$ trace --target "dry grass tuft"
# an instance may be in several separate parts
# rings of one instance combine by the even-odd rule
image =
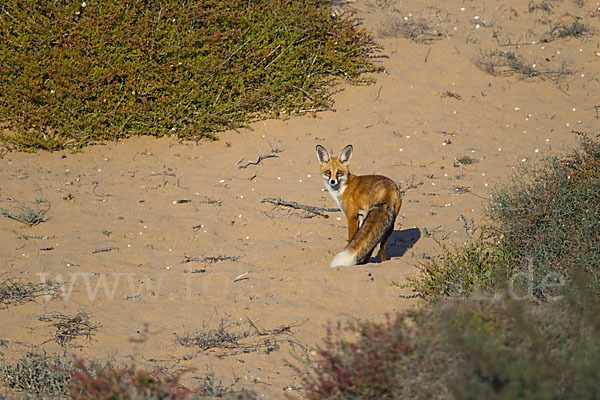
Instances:
[[[90,321],[90,315],[82,310],[73,316],[64,315],[64,314],[56,312],[49,315],[37,317],[41,321],[50,322],[56,329],[53,339],[56,343],[63,347],[67,346],[70,342],[79,337],[84,337],[89,340],[95,334],[94,331],[98,329],[99,324]]]

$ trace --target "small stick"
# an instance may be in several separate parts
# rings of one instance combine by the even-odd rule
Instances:
[[[99,182],[94,182],[96,181],[92,182],[93,188],[93,193],[95,196],[102,197],[108,197],[113,196],[110,194],[98,194],[97,195],[96,190],[99,184]]]
[[[157,173],[153,172],[147,177],[162,176],[160,175],[176,177],[176,173],[162,172]]]
[[[293,208],[297,209],[301,209],[316,215],[321,216],[325,218],[329,218],[329,216],[320,211],[329,212],[336,212],[341,210],[338,208],[331,208],[317,207],[304,205],[291,201],[287,201],[280,199],[270,198],[266,198],[261,201],[261,203],[269,202],[267,203],[272,203],[279,206],[284,206]]]
[[[427,63],[429,57],[432,49],[432,47],[429,47],[429,49],[425,58],[424,63]]]
[[[278,157],[276,154],[272,153],[264,155],[259,155],[256,161],[250,161],[248,162],[244,165],[239,165],[238,168],[246,168],[250,165],[257,165],[264,159],[269,158]]]
[[[246,273],[243,273],[238,276],[232,280],[232,284],[233,283],[237,281],[242,280],[241,278],[242,278],[247,275],[248,275],[249,272],[244,272]]]
[[[381,86],[378,91],[377,95],[374,100],[375,101],[379,100],[381,91],[382,91],[383,86]]]

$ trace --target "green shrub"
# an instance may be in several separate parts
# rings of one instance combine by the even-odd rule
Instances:
[[[477,289],[490,292],[505,289],[507,284],[513,296],[547,299],[560,293],[562,286],[568,283],[572,274],[579,271],[589,272],[589,285],[600,291],[600,142],[581,134],[581,148],[564,157],[550,157],[540,166],[521,169],[513,178],[511,183],[494,191],[487,212],[490,222],[486,229],[487,235],[482,234],[472,242],[452,249],[440,244],[442,251],[441,256],[419,266],[420,276],[409,280],[409,285],[426,297],[432,299],[438,296],[465,296]]]
[[[479,238],[463,246],[452,249],[436,240],[442,251],[441,257],[419,264],[420,277],[408,278],[409,285],[430,300],[439,296],[466,296],[475,290],[492,291],[498,286],[499,277],[497,275],[503,272],[497,267],[506,264],[505,254],[499,250],[497,245],[482,233]]]
[[[279,115],[283,111],[326,108],[330,106],[331,75],[338,75],[355,81],[362,72],[375,69],[369,57],[378,49],[364,31],[357,29],[353,19],[331,18],[325,1],[276,0],[183,2],[174,0],[131,1],[65,0],[43,2],[4,0],[0,6],[0,126],[10,130],[13,134],[1,134],[0,139],[22,149],[56,149],[66,147],[77,148],[93,142],[143,134],[159,136],[174,134],[183,138],[211,137],[214,132],[242,126],[255,119]]]
[[[473,164],[479,161],[469,156],[465,155],[466,156],[462,156],[456,159],[456,161],[458,164],[467,165]]]
[[[552,157],[547,159],[541,167],[525,168],[514,178],[512,184],[496,190],[493,195],[488,214],[497,237],[502,237],[500,251],[511,255],[508,265],[510,269],[509,274],[513,276],[517,273],[530,274],[533,295],[540,297],[545,291],[548,277],[569,277],[570,271],[590,271],[590,284],[599,290],[600,266],[600,143],[582,134],[581,139],[581,149],[565,157]]]
[[[437,329],[441,329],[446,337],[448,354],[458,354],[459,360],[455,375],[447,377],[448,386],[456,398],[545,399],[561,399],[565,398],[584,399],[596,398],[600,385],[600,313],[600,297],[597,292],[587,288],[588,274],[574,272],[571,291],[576,294],[563,302],[537,303],[514,301],[507,297],[503,300],[489,302],[461,301],[439,306],[441,312],[437,318]]]

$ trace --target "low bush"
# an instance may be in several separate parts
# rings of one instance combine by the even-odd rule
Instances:
[[[65,354],[51,356],[42,351],[31,351],[15,363],[0,361],[0,380],[9,388],[27,398],[62,398],[91,400],[96,399],[153,400],[165,399],[176,400],[188,398],[201,399],[213,399],[217,398],[242,400],[256,399],[256,394],[246,391],[234,391],[215,382],[212,376],[199,377],[201,384],[191,390],[180,383],[181,374],[189,371],[183,370],[178,373],[169,373],[159,369],[149,372],[133,365],[118,367],[108,364],[103,365],[95,361],[87,361],[70,357]]]
[[[129,366],[121,368],[108,367],[100,368],[91,368],[82,360],[77,360],[73,368],[69,369],[70,381],[68,388],[69,398],[74,400],[81,399],[91,400],[112,399],[132,399],[157,400],[162,399],[175,400],[184,399],[195,392],[191,390],[179,385],[179,375],[169,375],[159,370],[149,373],[134,366]]]
[[[310,399],[383,399],[408,398],[505,399],[597,399],[600,383],[600,296],[587,288],[586,278],[584,273],[574,279],[574,291],[578,295],[565,298],[565,302],[539,303],[512,300],[508,295],[483,300],[471,298],[449,299],[432,303],[418,311],[400,315],[383,323],[357,323],[349,332],[355,335],[348,337],[348,330],[332,337],[329,333],[324,347],[318,351],[316,362],[304,376],[305,396]]]
[[[0,360],[0,378],[5,386],[14,390],[36,395],[50,395],[57,396],[66,393],[70,377],[67,371],[71,361],[66,355],[49,356],[44,352],[31,351],[19,360],[14,363],[8,363]]]
[[[0,6],[0,128],[11,133],[0,133],[0,140],[22,149],[57,149],[65,147],[77,148],[102,140],[113,140],[131,135],[176,135],[183,138],[212,137],[214,132],[242,126],[255,119],[277,116],[283,111],[322,109],[330,107],[331,77],[337,75],[357,83],[360,73],[375,69],[370,58],[378,48],[352,18],[331,18],[327,1],[278,0],[181,2],[176,0],[134,1],[62,0],[43,2],[4,0]]]
[[[439,335],[430,328],[420,329],[430,325],[432,321],[429,314],[418,312],[405,313],[393,317],[387,316],[384,323],[364,322],[355,322],[342,329],[328,329],[324,347],[318,349],[316,360],[306,371],[297,370],[303,378],[304,396],[309,399],[373,399],[424,398],[448,392],[444,380],[447,365],[455,363],[439,345]]]
[[[536,297],[543,297],[549,283],[559,279],[568,279],[571,271],[589,271],[589,284],[599,291],[600,265],[600,142],[582,134],[580,138],[581,148],[564,157],[549,157],[541,167],[524,168],[513,179],[512,183],[493,192],[488,212],[496,237],[501,239],[499,251],[511,255],[503,267],[510,269],[509,276],[528,276],[529,291]]]
[[[590,287],[600,290],[600,142],[587,135],[581,134],[580,148],[563,157],[556,156],[547,158],[542,165],[521,169],[513,178],[511,183],[494,191],[486,213],[490,222],[481,235],[470,243],[452,249],[440,244],[442,255],[420,265],[420,276],[409,280],[409,285],[430,300],[438,296],[466,296],[478,289],[491,292],[508,288],[512,296],[542,299],[552,298],[560,293],[569,282],[572,274],[582,271],[588,273]]]
[[[411,350],[411,345],[406,334],[406,330],[401,321],[388,318],[384,324],[364,323],[353,323],[344,330],[359,339],[351,342],[335,338],[332,328],[328,329],[324,348],[318,350],[319,368],[313,370],[313,374],[304,376],[304,385],[306,390],[307,399],[339,398],[352,399],[371,399],[391,398],[395,395],[396,389],[401,378],[398,373],[398,364]]]
[[[497,274],[502,273],[497,267],[504,264],[503,254],[493,242],[482,233],[479,238],[464,246],[451,248],[437,241],[442,250],[441,256],[420,264],[417,269],[421,272],[420,276],[408,278],[409,285],[426,298],[432,299],[441,296],[467,296],[475,290],[493,291],[498,285],[499,278]]]

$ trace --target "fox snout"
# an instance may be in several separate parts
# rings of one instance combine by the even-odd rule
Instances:
[[[330,178],[328,182],[330,186],[334,187],[338,185],[339,181],[336,179],[332,178],[331,180]]]

